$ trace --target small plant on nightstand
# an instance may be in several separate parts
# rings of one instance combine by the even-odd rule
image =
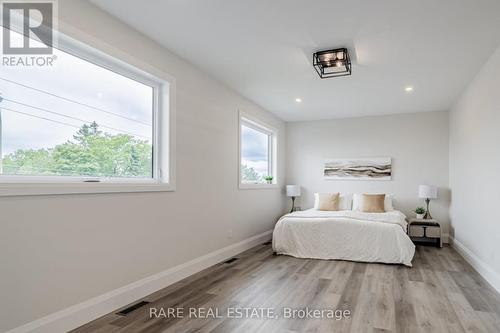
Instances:
[[[418,219],[423,219],[424,215],[426,211],[425,210],[423,207],[417,207],[415,210],[417,220]]]
[[[272,184],[273,178],[273,176],[265,176],[264,179],[268,184]]]

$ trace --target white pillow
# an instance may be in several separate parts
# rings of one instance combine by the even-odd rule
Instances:
[[[339,202],[339,210],[351,210],[352,208],[352,195],[350,194],[343,194],[339,196],[340,201]]]
[[[341,194],[339,197],[339,210],[351,210],[352,200],[352,195],[346,194]],[[318,193],[314,193],[314,209],[318,210],[319,206],[319,197]]]
[[[394,211],[393,204],[393,195],[391,194],[386,194],[384,204],[385,211]]]
[[[355,194],[353,195],[352,204],[352,210],[355,211],[360,211],[362,206],[362,198],[363,198],[362,194]],[[394,209],[392,203],[393,195],[391,194],[386,194],[385,196],[384,205],[384,209],[386,212],[390,211],[394,211]]]

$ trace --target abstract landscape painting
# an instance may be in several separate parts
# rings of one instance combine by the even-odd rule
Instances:
[[[391,158],[387,157],[381,158],[360,158],[346,159],[348,158],[340,159],[326,159],[324,167],[324,178],[328,180],[391,180],[392,174],[392,163]]]

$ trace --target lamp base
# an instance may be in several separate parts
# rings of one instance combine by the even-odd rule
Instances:
[[[429,208],[430,199],[428,198],[425,200],[426,202],[427,207],[426,212],[423,218],[424,219],[432,219],[432,217],[430,213]]]

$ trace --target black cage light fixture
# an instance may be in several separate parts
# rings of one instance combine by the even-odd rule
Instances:
[[[313,64],[316,71],[321,78],[326,78],[344,76],[351,75],[352,70],[351,63],[348,51],[345,47],[336,49],[321,51],[314,53],[313,58]]]

